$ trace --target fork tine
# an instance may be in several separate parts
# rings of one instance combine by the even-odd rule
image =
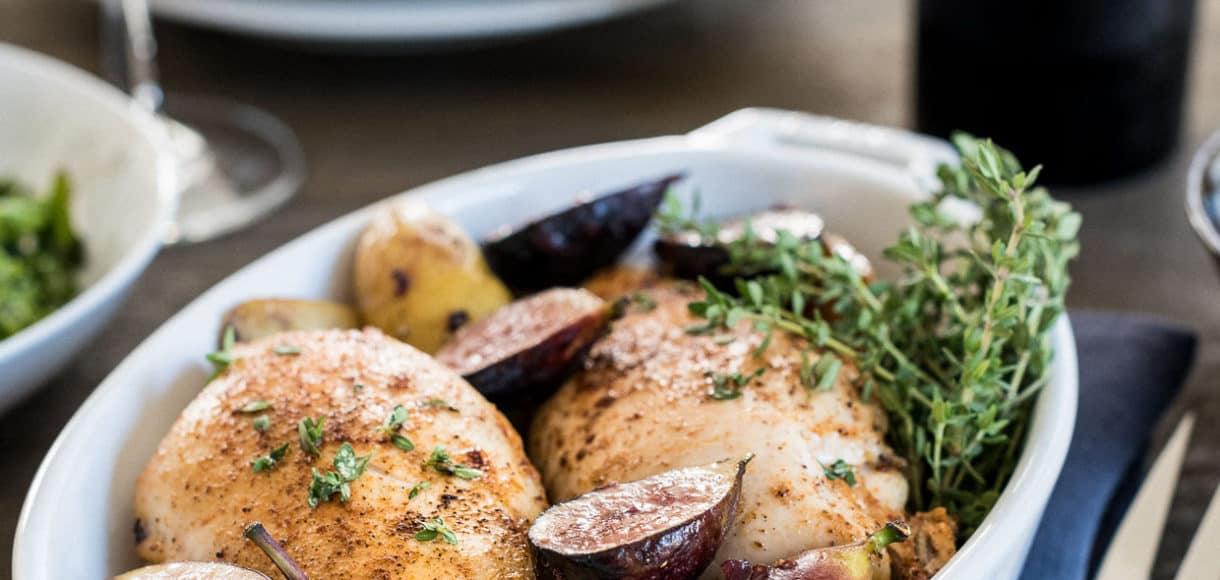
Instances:
[[[1107,551],[1096,580],[1145,580],[1150,577],[1162,533],[1176,486],[1179,472],[1184,460],[1194,422],[1194,415],[1189,413],[1182,418],[1170,439],[1155,461],[1133,502],[1120,524],[1117,532]]]
[[[1175,578],[1181,580],[1220,579],[1220,552],[1217,548],[1220,543],[1220,488],[1216,489],[1201,523],[1191,543],[1187,553]]]

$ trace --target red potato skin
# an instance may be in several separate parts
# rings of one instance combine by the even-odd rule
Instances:
[[[730,491],[711,509],[681,525],[658,534],[617,548],[577,557],[543,549],[532,543],[537,579],[545,580],[695,580],[711,564],[720,545],[736,516],[747,459],[738,463],[735,481]]]

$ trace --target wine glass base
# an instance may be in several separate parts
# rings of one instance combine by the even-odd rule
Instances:
[[[246,227],[265,217],[293,197],[305,179],[305,163],[301,145],[290,128],[274,116],[254,107],[214,97],[170,95],[166,100],[162,118],[166,126],[170,144],[178,163],[180,195],[176,219],[166,242],[173,244],[195,243],[213,239]]]

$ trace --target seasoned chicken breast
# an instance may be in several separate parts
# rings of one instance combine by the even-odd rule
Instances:
[[[234,348],[233,361],[185,410],[139,478],[136,498],[138,554],[150,561],[222,560],[279,577],[267,558],[242,536],[243,525],[260,520],[312,578],[374,579],[533,578],[526,530],[546,504],[538,476],[524,455],[520,439],[500,413],[455,373],[413,348],[374,330],[289,332]],[[373,455],[362,475],[348,482],[350,501],[342,503],[342,490],[326,496],[312,509],[308,503],[315,472],[341,478],[340,466],[331,464],[347,443],[358,456]],[[316,455],[303,451],[298,425],[305,417],[323,417],[323,436]],[[399,404],[408,412],[399,427],[385,426]],[[267,468],[265,457],[286,443],[285,455]],[[444,446],[450,461],[437,461],[433,454],[437,446]],[[437,532],[437,517],[452,534],[427,532],[426,522]]]
[[[801,382],[802,354],[809,346],[801,339],[776,331],[764,353],[753,355],[765,337],[744,322],[733,330],[693,336],[685,328],[700,322],[688,312],[687,304],[702,293],[689,285],[671,284],[645,291],[654,303],[636,304],[591,351],[584,370],[547,402],[536,418],[531,431],[531,453],[556,504],[605,484],[635,480],[668,470],[756,453],[745,478],[737,517],[714,562],[738,558],[766,564],[810,549],[859,541],[891,519],[901,518],[909,487],[884,439],[884,413],[864,400],[852,382],[857,372],[845,365],[834,384],[823,390],[806,388]],[[818,353],[808,352],[809,363],[817,363]],[[718,577],[715,565],[704,576]]]

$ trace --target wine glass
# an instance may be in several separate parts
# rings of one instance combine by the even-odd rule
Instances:
[[[177,163],[179,182],[178,210],[167,243],[194,243],[209,240],[248,226],[272,212],[293,197],[305,179],[305,164],[302,148],[293,131],[280,120],[261,109],[215,97],[171,94],[167,97],[159,84],[156,57],[157,50],[147,0],[102,0],[103,69],[131,94],[133,101],[156,115],[164,125],[168,145]]]

